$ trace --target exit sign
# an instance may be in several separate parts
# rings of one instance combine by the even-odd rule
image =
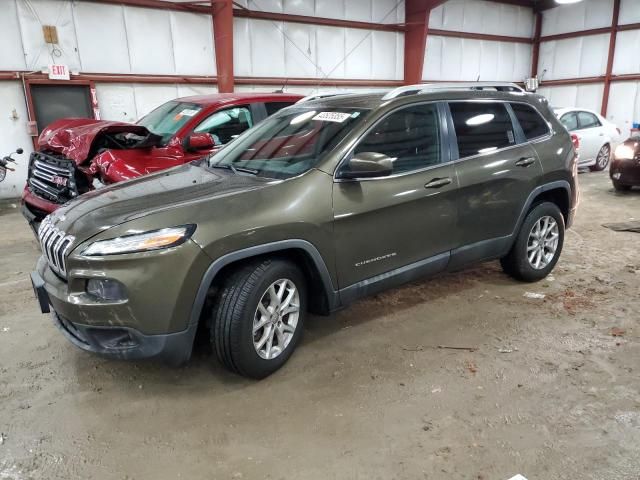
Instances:
[[[69,70],[67,65],[52,64],[54,65],[49,65],[48,70],[48,75],[49,79],[56,80],[70,80],[70,75]]]

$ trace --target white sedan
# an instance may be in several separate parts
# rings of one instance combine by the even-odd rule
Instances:
[[[614,124],[595,112],[586,109],[568,108],[555,108],[554,112],[561,122],[572,135],[575,144],[577,138],[579,158],[579,167],[588,167],[594,171],[604,170],[608,165],[611,157],[611,153],[621,141],[621,132]]]

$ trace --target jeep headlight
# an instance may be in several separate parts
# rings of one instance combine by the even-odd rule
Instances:
[[[186,225],[156,230],[135,234],[127,235],[115,238],[93,242],[80,253],[85,256],[96,256],[142,252],[155,250],[177,246],[189,239],[195,230],[196,225]]]

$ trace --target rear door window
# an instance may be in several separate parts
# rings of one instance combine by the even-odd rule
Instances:
[[[237,107],[215,112],[200,123],[193,131],[197,133],[208,133],[212,135],[216,145],[223,145],[229,142],[242,133],[253,126],[253,121],[251,113],[249,109],[245,107]]]
[[[581,129],[593,128],[601,126],[601,124],[597,117],[593,114],[589,112],[580,111],[577,115],[580,128]]]
[[[564,115],[563,115],[560,120],[561,122],[565,127],[568,131],[573,131],[578,129],[578,122],[577,117],[575,113],[568,113]]]
[[[510,117],[504,104],[499,102],[453,102],[449,104],[457,139],[459,158],[461,158],[490,153],[499,149],[515,145],[516,143],[513,125]]]
[[[549,132],[549,128],[546,122],[534,108],[528,105],[517,103],[512,103],[511,106],[518,121],[527,140],[531,140],[545,135]]]

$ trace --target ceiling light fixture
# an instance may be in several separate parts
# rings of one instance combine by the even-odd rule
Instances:
[[[558,4],[572,4],[577,3],[583,0],[556,0],[554,1]]]

